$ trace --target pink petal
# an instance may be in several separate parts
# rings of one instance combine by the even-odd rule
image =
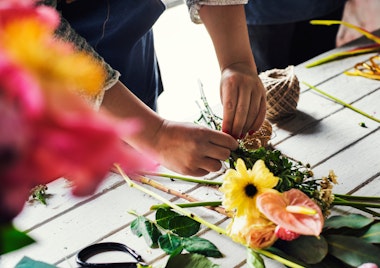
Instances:
[[[267,192],[258,196],[257,201],[257,207],[266,217],[281,227],[293,232],[305,235],[313,235],[318,236],[322,230],[324,219],[321,211],[317,204],[313,202],[310,198],[299,190],[295,189],[292,189],[281,194],[279,193]],[[289,205],[296,206],[301,206],[313,209],[318,213],[314,215],[307,215],[287,212],[285,207]]]

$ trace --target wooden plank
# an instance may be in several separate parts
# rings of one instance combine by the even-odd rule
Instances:
[[[285,154],[305,163],[310,163],[311,165],[315,165],[353,143],[358,139],[366,135],[378,127],[378,123],[373,123],[368,120],[363,119],[363,116],[349,109],[345,108],[334,114],[304,129],[295,135],[274,146]],[[372,110],[380,109],[377,105],[380,98],[380,90],[355,103],[359,107],[371,107]],[[360,127],[358,123],[364,121],[371,126],[367,128]]]

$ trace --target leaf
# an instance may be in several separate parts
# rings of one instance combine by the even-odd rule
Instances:
[[[247,248],[247,264],[249,268],[265,268],[264,260],[263,259],[260,254],[259,254],[253,250],[249,248]]]
[[[139,237],[143,236],[148,246],[154,248],[158,246],[158,240],[159,238],[162,234],[161,233],[155,224],[146,218],[142,216],[138,216],[131,224],[131,229],[133,233]]]
[[[175,255],[180,254],[183,248],[181,244],[182,244],[182,239],[179,237],[175,235],[170,234],[166,234],[161,236],[160,236],[158,240],[159,247],[168,254],[171,255],[175,253]]]
[[[341,216],[343,215],[332,216],[325,221],[324,228],[327,229],[331,228],[336,229],[345,227],[349,228],[358,229],[362,228],[372,223],[374,220],[358,214],[350,214]]]
[[[0,224],[0,255],[13,251],[17,250],[31,244],[35,242],[35,240],[30,237],[25,233],[18,230],[12,225],[7,225],[1,226]]]
[[[194,236],[189,238],[184,238],[182,242],[183,247],[189,252],[192,253],[196,253],[201,254],[207,257],[210,257],[219,258],[224,256],[222,254],[215,245],[209,241],[203,238]]]
[[[170,219],[169,223],[169,227],[168,229],[180,236],[183,237],[189,237],[195,234],[199,231],[200,227],[200,223],[186,216],[177,216]]]
[[[283,242],[281,248],[285,253],[298,259],[307,264],[315,264],[322,261],[328,253],[328,245],[323,235],[318,238],[312,236],[301,236],[293,241],[287,242]]]
[[[157,224],[165,229],[169,229],[169,221],[173,218],[180,215],[180,214],[177,213],[168,208],[159,208],[156,212],[156,222]]]
[[[52,265],[39,261],[34,260],[28,257],[26,257],[24,256],[17,264],[15,267],[16,268],[56,268],[56,266]]]
[[[360,237],[367,242],[372,243],[380,243],[380,222],[379,222],[370,226],[370,228]]]
[[[199,254],[181,254],[170,258],[167,263],[165,267],[166,268],[215,268],[219,268],[220,266],[211,262],[211,261],[204,256]]]
[[[349,265],[356,267],[364,263],[374,263],[380,266],[380,258],[379,260],[380,253],[380,249],[372,244],[368,243],[362,239],[356,237],[339,235],[327,235],[326,239],[329,245],[329,254],[330,254]]]

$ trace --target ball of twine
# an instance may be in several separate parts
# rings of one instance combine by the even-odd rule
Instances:
[[[253,150],[257,149],[261,147],[266,147],[272,135],[272,127],[271,123],[267,120],[266,119],[260,128],[260,129],[251,135],[247,134],[241,141],[244,148],[248,149]]]
[[[299,98],[300,91],[300,87],[298,79],[294,72],[294,66],[291,65],[284,69],[274,69],[263,72],[259,75],[266,89],[267,94],[267,107],[266,118],[272,121],[277,121],[295,114]]]

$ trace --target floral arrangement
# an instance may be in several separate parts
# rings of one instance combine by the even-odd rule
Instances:
[[[0,0],[0,112],[0,128],[5,131],[0,131],[0,200],[1,204],[0,240],[7,243],[1,243],[0,254],[15,250],[34,241],[13,227],[11,221],[21,210],[32,188],[36,197],[45,195],[47,188],[43,185],[59,177],[65,177],[73,183],[73,193],[77,195],[91,194],[115,163],[118,171],[130,185],[155,197],[165,203],[152,208],[157,210],[154,222],[138,214],[131,227],[135,235],[144,237],[149,246],[162,248],[170,257],[166,267],[217,267],[207,257],[219,258],[224,256],[216,246],[207,240],[196,236],[203,225],[247,247],[247,263],[249,267],[265,267],[262,255],[271,258],[289,267],[363,267],[369,263],[374,267],[379,266],[380,243],[378,213],[371,208],[379,208],[379,198],[349,196],[333,194],[332,185],[337,181],[333,171],[325,178],[315,179],[309,166],[288,158],[279,151],[268,148],[247,149],[243,145],[231,155],[223,182],[218,182],[161,174],[147,173],[154,165],[146,156],[140,155],[124,143],[121,138],[137,134],[140,128],[137,121],[121,121],[104,112],[97,112],[88,102],[101,93],[105,75],[102,69],[89,55],[75,50],[68,44],[56,38],[53,34],[59,23],[59,14],[54,10],[44,6],[38,6],[34,0]],[[145,183],[164,190],[156,181],[135,174],[143,171],[148,174],[216,186],[223,195],[223,199],[211,202],[200,202],[188,196],[178,195],[193,202],[182,204],[175,204],[141,186]],[[205,206],[230,217],[231,221],[225,230],[201,218],[183,207]],[[357,214],[329,217],[333,205],[345,205],[359,209],[373,217],[368,217]],[[201,119],[216,129],[220,128],[219,119],[212,112],[203,98],[207,110],[202,110]],[[171,193],[178,194],[170,188],[165,190]],[[71,66],[77,66],[74,73]],[[128,178],[133,173],[134,180]],[[190,254],[181,254],[184,250]],[[260,141],[261,146],[267,141]]]
[[[216,187],[223,195],[222,200],[204,202],[167,188],[150,178],[140,177],[139,182],[175,195],[190,202],[181,204],[173,203],[128,178],[119,167],[119,171],[131,187],[136,188],[160,200],[164,204],[151,207],[157,212],[154,222],[138,214],[131,227],[133,232],[139,237],[143,236],[149,246],[162,248],[170,257],[166,267],[175,267],[174,264],[184,267],[217,267],[207,257],[219,258],[223,256],[216,246],[209,241],[195,236],[199,230],[201,224],[247,247],[247,266],[252,267],[265,267],[263,256],[269,257],[289,267],[378,267],[380,263],[378,257],[380,253],[379,218],[380,214],[373,209],[379,208],[380,197],[367,197],[333,194],[333,185],[337,183],[337,178],[332,170],[327,176],[316,180],[309,165],[289,158],[269,146],[249,149],[245,148],[243,138],[238,149],[231,154],[229,161],[230,166],[224,173],[222,182],[181,177],[164,174],[151,173],[148,175],[187,181]],[[185,209],[199,206],[206,207],[230,217],[230,222],[225,229],[208,222]],[[201,92],[205,106],[198,121],[217,129],[220,125],[221,119],[214,115]],[[335,215],[331,217],[331,209],[335,206],[346,206],[360,210],[362,214]]]
[[[46,188],[38,187],[60,177],[70,180],[73,185],[73,193],[77,195],[91,194],[105,177],[115,162],[119,162],[127,173],[131,173],[152,168],[153,164],[147,157],[143,157],[124,143],[121,138],[136,134],[139,130],[138,122],[130,121],[121,121],[104,112],[98,112],[87,101],[93,99],[101,92],[105,77],[104,69],[88,54],[77,51],[70,45],[55,37],[54,32],[60,21],[59,13],[51,8],[41,5],[37,6],[35,0],[0,0],[0,174],[0,205],[1,220],[0,225],[1,255],[34,241],[19,232],[11,225],[11,221],[22,209],[32,188],[36,187],[41,190],[37,193],[43,195]]]

